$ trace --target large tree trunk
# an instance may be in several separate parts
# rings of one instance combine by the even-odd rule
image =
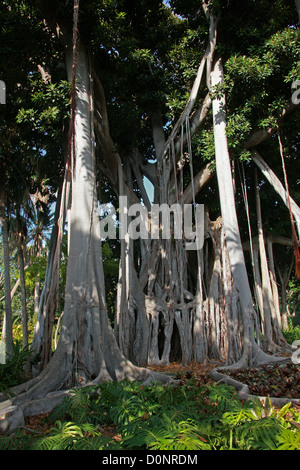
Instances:
[[[160,230],[159,238],[141,242],[139,248],[142,261],[141,268],[138,272],[128,251],[130,242],[125,238],[122,242],[122,251],[116,320],[115,327],[119,344],[125,354],[130,354],[131,359],[138,364],[167,364],[173,360],[180,360],[185,365],[193,359],[203,362],[207,360],[207,306],[203,304],[203,252],[202,248],[188,254],[186,248],[184,239],[176,239],[176,236],[165,237]],[[208,45],[199,67],[189,99],[179,119],[175,124],[167,141],[164,134],[163,124],[159,110],[152,111],[153,140],[157,159],[155,176],[152,180],[155,188],[154,203],[168,208],[177,203],[183,209],[183,204],[195,203],[195,196],[213,175],[213,171],[208,166],[194,177],[191,164],[192,184],[183,191],[182,152],[185,147],[192,161],[192,153],[190,144],[191,136],[203,121],[211,104],[209,95],[204,99],[203,104],[195,114],[190,126],[190,115],[196,102],[206,67],[209,71],[216,42],[216,20],[212,16],[210,23]],[[189,274],[188,258],[196,260],[193,272]],[[132,163],[132,174],[129,178],[135,177],[138,181],[137,165]],[[213,306],[210,313],[215,317],[217,330],[219,325],[218,312],[212,312]],[[157,222],[160,229],[164,229],[163,221]],[[119,195],[124,195],[124,188],[121,184]],[[215,273],[216,286],[219,281],[219,273]],[[120,169],[119,163],[119,182],[123,183]],[[157,223],[151,218],[151,229]],[[204,221],[199,228],[204,233]],[[172,221],[171,232],[176,229]],[[219,293],[218,289],[213,292],[216,297]],[[215,308],[220,300],[216,298]]]
[[[94,148],[92,136],[91,95],[91,87],[89,63],[85,48],[79,47],[77,52],[76,83],[77,90],[75,114],[75,148],[71,171],[71,207],[69,213],[69,250],[64,313],[58,345],[47,366],[38,377],[14,389],[16,397],[5,401],[0,406],[0,412],[4,417],[8,408],[12,406],[15,415],[21,412],[26,415],[35,414],[52,409],[64,396],[64,392],[49,394],[51,392],[91,383],[99,383],[106,379],[120,380],[126,378],[145,381],[157,380],[168,382],[170,378],[143,368],[136,367],[121,354],[108,320],[106,309],[100,233],[100,223],[97,200]],[[70,47],[67,51],[67,60],[69,71],[73,60],[72,50]],[[1,424],[5,423],[5,417]]]
[[[230,264],[235,287],[239,293],[239,299],[243,322],[243,353],[238,365],[248,366],[267,357],[260,349],[255,341],[254,328],[256,313],[253,306],[253,301],[246,268],[236,212],[234,192],[229,154],[228,150],[226,132],[225,99],[223,95],[221,98],[214,97],[213,102],[213,117],[215,148],[216,168],[220,200],[223,221]],[[211,77],[212,86],[217,86],[221,84],[223,80],[223,70],[221,58],[215,62]]]

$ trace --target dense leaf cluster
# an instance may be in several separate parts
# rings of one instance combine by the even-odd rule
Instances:
[[[299,433],[300,419],[299,411],[293,410],[289,404],[279,410],[272,407],[269,402],[264,406],[257,400],[241,403],[234,389],[224,385],[207,386],[192,378],[183,384],[163,386],[155,383],[150,386],[144,386],[140,383],[124,380],[120,382],[108,382],[101,385],[73,391],[47,418],[50,431],[44,435],[24,433],[20,428],[13,436],[0,438],[0,449],[81,450],[250,450],[300,450],[300,437]],[[107,425],[113,426],[114,434],[104,433]]]

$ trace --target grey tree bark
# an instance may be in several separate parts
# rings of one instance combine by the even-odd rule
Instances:
[[[239,300],[243,322],[243,351],[241,359],[233,367],[248,366],[254,363],[264,361],[269,361],[270,357],[263,352],[258,346],[255,340],[254,329],[256,317],[256,313],[254,309],[251,291],[249,284],[240,234],[236,211],[233,184],[230,161],[227,143],[226,127],[225,98],[224,95],[219,98],[217,97],[213,99],[213,118],[215,147],[216,169],[220,199],[221,209],[228,252],[232,274],[235,286],[239,294]],[[222,83],[224,74],[221,59],[217,59],[211,74],[211,79],[212,87],[218,86]]]
[[[92,133],[91,92],[91,78],[88,56],[83,46],[79,46],[77,51],[78,59],[76,70],[76,81],[77,89],[75,115],[75,150],[71,170],[71,205],[69,213],[70,240],[67,274],[64,315],[62,321],[61,332],[57,348],[46,367],[39,376],[13,389],[15,397],[3,401],[0,406],[1,423],[3,427],[7,419],[10,423],[15,416],[35,414],[51,410],[62,399],[69,388],[94,383],[100,383],[105,380],[120,380],[126,377],[132,380],[137,379],[145,382],[155,380],[166,382],[170,381],[169,377],[135,366],[122,355],[108,321],[106,309],[100,231],[100,222],[97,203],[95,161]],[[68,47],[66,54],[69,73],[73,60],[72,48]]]
[[[22,302],[22,334],[23,348],[27,348],[28,346],[28,329],[27,320],[28,322],[27,313],[27,302],[26,295],[25,274],[24,257],[24,253],[22,245],[22,243],[20,240],[18,248],[18,254],[20,273],[21,300]]]
[[[265,243],[263,228],[261,206],[260,199],[257,175],[257,169],[255,172],[255,190],[258,231],[258,240],[260,259],[262,286],[263,309],[262,310],[263,314],[264,332],[264,349],[270,353],[278,352],[280,344],[284,346],[285,342],[281,330],[275,307],[271,283]]]
[[[272,170],[269,166],[263,159],[256,149],[252,153],[252,158],[255,163],[261,171],[273,188],[281,198],[284,203],[288,207],[288,198],[286,190],[279,179]],[[291,209],[296,221],[297,228],[299,237],[300,235],[300,209],[297,203],[291,198],[290,199]]]

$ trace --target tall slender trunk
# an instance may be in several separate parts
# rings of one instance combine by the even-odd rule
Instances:
[[[216,167],[221,209],[228,252],[235,287],[239,293],[239,299],[243,321],[243,353],[241,362],[247,365],[257,358],[257,355],[261,353],[255,341],[254,330],[254,322],[256,314],[253,305],[253,301],[246,268],[237,217],[229,153],[227,144],[226,127],[225,96],[219,98],[215,97],[212,104],[213,108],[213,118]],[[211,83],[213,87],[221,84],[223,80],[223,70],[221,58],[215,62],[211,75]]]
[[[11,295],[10,270],[9,241],[8,232],[6,213],[6,195],[5,190],[2,186],[0,189],[0,222],[1,226],[3,243],[4,261],[5,288],[5,333],[6,349],[6,353],[10,358],[13,354],[13,341],[12,318]]]
[[[60,188],[59,188],[53,225],[50,242],[47,266],[44,283],[40,298],[37,315],[37,319],[31,346],[31,350],[40,357],[40,362],[39,366],[41,370],[49,363],[52,353],[52,333],[54,320],[58,302],[59,280],[59,271],[61,255],[61,247],[66,217],[66,213],[69,199],[69,185],[65,177]]]
[[[273,353],[277,351],[277,347],[275,343],[279,342],[280,331],[277,319],[273,298],[266,251],[263,229],[260,197],[259,192],[257,173],[257,169],[255,169],[255,193],[258,230],[258,240],[260,259],[262,287],[264,322],[264,347],[266,351]]]
[[[279,296],[278,291],[278,287],[276,279],[275,262],[274,263],[273,247],[272,240],[271,242],[270,237],[267,237],[267,246],[269,262],[270,277],[273,296],[274,306],[276,313],[277,321],[281,330],[283,325],[282,322],[280,310]],[[284,329],[286,329],[285,326]]]
[[[296,9],[298,14],[299,21],[300,23],[300,0],[295,0]]]
[[[286,190],[279,179],[268,165],[263,159],[256,149],[252,153],[252,158],[255,163],[272,186],[273,188],[281,198],[286,207],[289,208],[288,201],[288,195]],[[296,202],[290,197],[290,203],[292,212],[295,218],[299,237],[300,237],[300,209]]]
[[[283,329],[288,330],[289,326],[288,321],[288,308],[287,295],[286,295],[288,283],[289,281],[294,264],[294,260],[293,259],[289,266],[286,263],[282,269],[277,266],[277,271],[279,276],[281,289],[281,308],[283,325]]]
[[[21,243],[19,240],[18,247],[18,255],[20,274],[21,299],[22,307],[22,334],[23,348],[28,348],[28,329],[27,308],[26,289],[25,282],[25,278],[24,255],[24,251]]]
[[[263,294],[262,287],[261,274],[259,266],[259,255],[258,240],[253,241],[253,253],[254,283],[254,287],[256,295],[256,297],[257,307],[260,313],[261,328],[263,333],[264,333],[265,328],[264,317],[264,311]]]
[[[20,283],[20,278],[18,278],[14,286],[11,291],[10,296],[11,301],[12,299],[15,294]],[[4,314],[2,325],[2,329],[1,338],[3,341],[5,338],[5,329],[6,319]],[[0,302],[4,300],[5,300],[5,294],[0,300]]]
[[[40,283],[41,285],[40,279],[38,274],[37,277],[35,284],[34,291],[34,318],[36,321],[38,314],[39,308],[40,290]]]

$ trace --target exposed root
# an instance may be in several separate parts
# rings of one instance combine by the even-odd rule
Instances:
[[[96,379],[86,383],[80,384],[70,389],[62,390],[57,390],[61,382],[61,376],[55,379],[53,375],[49,381],[49,374],[43,374],[39,377],[14,388],[13,390],[14,396],[0,403],[0,434],[10,434],[20,427],[24,426],[24,418],[28,416],[32,416],[52,411],[55,407],[61,403],[66,396],[71,396],[75,388],[81,388],[100,384],[113,379],[105,367],[100,372]],[[115,372],[118,381],[126,378],[130,380],[137,380],[146,385],[156,382],[165,384],[173,382],[173,379],[168,375],[132,365],[129,361],[125,361],[120,370]],[[64,383],[68,382],[69,374],[65,377]]]
[[[244,401],[259,399],[263,405],[269,398],[273,406],[281,407],[290,402],[294,406],[300,406],[300,399],[296,399],[281,397],[271,397],[252,395],[250,392],[248,385],[242,383],[225,374],[220,372],[219,370],[224,368],[229,369],[225,366],[221,368],[216,368],[211,371],[211,375],[213,379],[217,382],[222,382],[232,386],[239,392],[239,398]]]
[[[269,364],[290,362],[291,360],[290,354],[288,357],[282,357],[275,355],[270,355],[261,350],[255,342],[252,346],[252,352],[251,361],[245,353],[240,360],[233,364],[229,365],[225,365],[216,368],[211,371],[211,375],[214,380],[218,382],[223,382],[234,387],[239,393],[239,397],[243,400],[258,399],[263,403],[266,401],[267,397],[257,396],[251,394],[248,385],[242,383],[225,374],[226,370],[247,369],[254,367],[260,368],[261,367]],[[290,402],[295,405],[300,405],[300,399],[270,397],[271,402],[272,404],[280,407]],[[286,349],[284,352],[287,353]]]

